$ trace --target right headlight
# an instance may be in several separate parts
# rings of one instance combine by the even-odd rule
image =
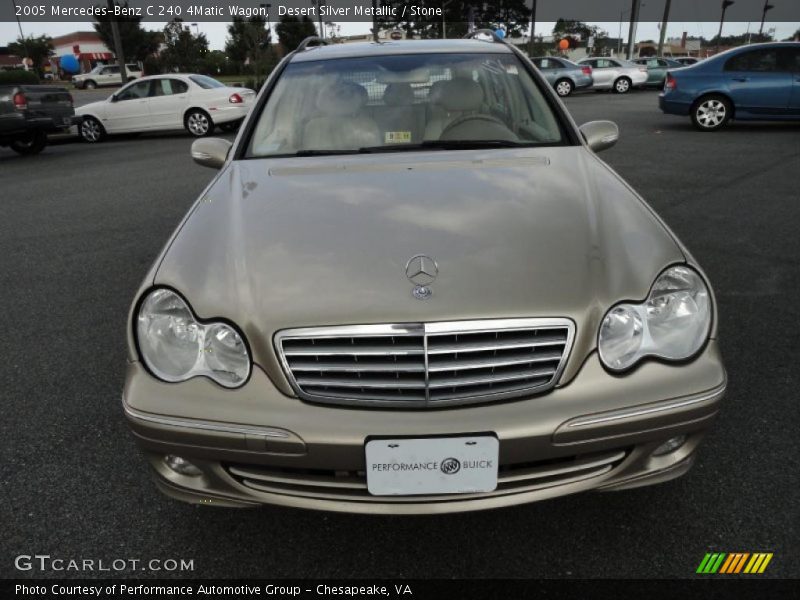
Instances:
[[[251,361],[243,336],[232,325],[219,321],[203,323],[196,319],[189,306],[177,293],[165,288],[158,288],[148,293],[140,305],[136,323],[136,336],[140,353],[145,363],[154,376],[168,382],[181,382],[196,376],[207,376],[224,387],[235,388],[243,384],[249,376]]]
[[[598,337],[598,348],[600,357],[605,366],[614,371],[622,371],[631,367],[645,357],[651,356],[669,360],[684,360],[690,358],[702,347],[709,335],[711,322],[711,306],[708,288],[698,273],[688,266],[674,266],[667,269],[656,279],[646,300],[642,304],[624,303],[613,306],[603,318]]]

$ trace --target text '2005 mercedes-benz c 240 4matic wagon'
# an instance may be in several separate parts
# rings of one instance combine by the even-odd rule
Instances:
[[[494,508],[593,489],[617,490],[664,481],[685,473],[724,393],[726,378],[716,339],[716,307],[708,281],[690,254],[635,192],[594,153],[615,143],[618,131],[612,122],[589,122],[578,129],[546,81],[523,55],[497,38],[313,46],[308,40],[279,64],[233,143],[206,138],[193,143],[194,160],[220,169],[167,244],[138,293],[130,313],[129,361],[123,399],[126,416],[165,493],[187,501],[226,506],[271,504],[349,512],[428,513]]]

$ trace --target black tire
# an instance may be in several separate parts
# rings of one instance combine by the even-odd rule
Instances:
[[[35,131],[28,135],[26,138],[12,141],[10,144],[11,149],[21,155],[34,155],[39,153],[47,146],[47,135],[42,131]]]
[[[201,109],[194,108],[186,112],[184,119],[184,125],[187,131],[194,137],[207,137],[213,134],[215,126],[211,117],[207,112]]]
[[[87,80],[84,84],[83,89],[92,90],[97,88],[97,85],[95,81],[91,80]]]
[[[706,132],[717,131],[726,125],[733,115],[733,107],[729,99],[723,96],[713,94],[702,97],[692,106],[690,114],[691,120],[695,128],[701,131]]]
[[[616,79],[613,84],[612,89],[615,93],[619,94],[623,94],[627,93],[631,90],[632,86],[632,81],[627,77],[623,76]]]
[[[87,115],[81,122],[78,127],[78,132],[82,141],[88,143],[97,143],[103,141],[106,136],[106,132],[102,124],[95,118]]]
[[[574,89],[574,85],[571,80],[564,78],[555,82],[554,87],[556,91],[558,96],[563,97],[570,96]]]

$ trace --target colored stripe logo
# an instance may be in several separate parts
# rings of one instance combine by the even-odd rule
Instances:
[[[767,566],[773,557],[773,553],[706,553],[696,571],[699,574],[738,574],[742,573],[749,574],[760,574],[765,572]]]

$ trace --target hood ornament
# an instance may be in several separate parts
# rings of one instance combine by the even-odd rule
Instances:
[[[435,260],[429,256],[425,255],[415,255],[406,263],[406,276],[415,286],[412,292],[415,298],[422,300],[429,298],[433,292],[428,286],[434,282],[438,274],[438,266]]]

